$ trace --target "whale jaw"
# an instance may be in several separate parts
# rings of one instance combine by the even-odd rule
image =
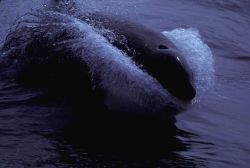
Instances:
[[[155,59],[151,59],[150,62],[146,63],[147,61],[143,63],[148,64],[146,68],[147,72],[156,78],[161,85],[167,90],[171,93],[171,95],[183,101],[188,102],[192,100],[195,97],[196,93],[195,87],[193,85],[193,81],[192,76],[187,66],[182,58],[179,53],[173,52],[164,52],[160,53],[157,53],[153,58]]]

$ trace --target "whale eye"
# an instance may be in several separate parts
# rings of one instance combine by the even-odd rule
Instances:
[[[168,47],[164,45],[160,45],[159,44],[158,49],[168,49]]]

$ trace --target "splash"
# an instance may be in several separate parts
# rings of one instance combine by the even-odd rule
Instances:
[[[122,51],[115,47],[94,28],[83,21],[69,15],[53,11],[40,11],[30,15],[29,17],[25,16],[20,23],[17,24],[14,31],[10,33],[6,41],[7,46],[13,46],[6,51],[9,58],[13,57],[14,53],[18,52],[18,55],[14,57],[16,62],[21,61],[22,58],[18,58],[21,53],[25,48],[28,42],[31,42],[34,37],[48,39],[47,44],[53,46],[55,52],[65,48],[66,48],[75,54],[71,57],[78,57],[88,66],[93,80],[93,84],[103,89],[107,94],[107,102],[114,102],[106,104],[113,106],[120,106],[113,103],[130,104],[136,105],[140,109],[153,112],[168,106],[180,107],[184,105],[173,97],[155,79],[146,72],[139,68],[133,60]],[[67,36],[65,39],[61,39],[61,35],[66,33],[67,31]],[[50,59],[48,58],[44,58],[43,60]]]
[[[5,62],[11,62],[15,63],[22,62],[25,57],[25,49],[27,45],[35,39],[43,38],[47,40],[48,45],[53,46],[55,52],[65,49],[70,50],[72,54],[71,57],[81,58],[82,62],[86,63],[89,68],[93,83],[93,87],[98,87],[104,90],[107,94],[106,103],[110,109],[122,108],[130,106],[136,106],[135,109],[143,109],[143,111],[158,111],[166,107],[185,108],[187,105],[174,98],[169,92],[160,85],[158,81],[140,68],[127,54],[115,47],[102,35],[102,31],[110,31],[108,30],[98,30],[85,22],[70,15],[55,11],[41,11],[43,10],[25,15],[17,24],[8,36],[5,42],[5,46],[11,46],[1,52]],[[198,31],[194,29],[174,29],[176,30],[162,32],[170,39],[171,39],[186,56],[186,61],[193,71],[195,80],[195,85],[198,95],[197,99],[212,85],[213,69],[213,61],[212,54],[208,46],[202,42]],[[43,61],[50,58],[43,57]]]
[[[184,28],[180,28],[170,31],[164,31],[163,34],[173,42],[182,53],[186,56],[185,58],[188,65],[191,69],[193,73],[196,91],[197,91],[197,95],[193,102],[199,101],[200,98],[213,86],[214,78],[214,62],[213,55],[211,50],[202,40],[198,30],[193,28],[183,29]]]

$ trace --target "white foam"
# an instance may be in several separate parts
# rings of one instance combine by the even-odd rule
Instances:
[[[100,30],[97,30],[86,23],[71,16],[57,12],[49,11],[43,12],[41,11],[23,19],[24,24],[17,24],[21,27],[19,33],[24,34],[24,44],[27,40],[26,37],[29,38],[34,33],[29,31],[39,32],[46,38],[50,39],[51,44],[56,47],[55,49],[67,48],[71,50],[75,57],[80,57],[88,66],[95,85],[102,88],[107,94],[107,100],[106,102],[110,109],[123,106],[132,105],[138,106],[139,109],[146,109],[150,111],[156,111],[166,106],[185,107],[185,104],[179,101],[175,98],[165,89],[161,86],[157,80],[144,71],[132,61],[130,57],[114,46],[105,38],[100,34]],[[207,89],[211,79],[210,78],[213,71],[213,58],[210,50],[200,39],[199,32],[192,29],[176,29],[169,32],[162,32],[173,41],[187,57],[185,59],[194,72],[196,88],[200,93]],[[66,30],[70,34],[70,38],[64,41],[56,42],[55,37]]]
[[[202,40],[198,30],[194,28],[182,29],[184,28],[178,28],[171,31],[164,31],[163,34],[173,42],[182,53],[186,56],[185,58],[188,65],[191,69],[193,73],[195,82],[195,86],[197,93],[197,95],[193,102],[195,102],[199,100],[209,89],[213,85],[214,77],[214,62],[213,55],[211,50]]]

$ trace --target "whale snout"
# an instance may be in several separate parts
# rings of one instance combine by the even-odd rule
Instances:
[[[196,93],[195,87],[194,87],[192,74],[184,59],[183,60],[183,56],[176,51],[174,51],[168,48],[165,48],[161,47],[157,54],[154,58],[155,58],[155,65],[152,64],[154,70],[151,71],[155,77],[163,87],[169,91],[173,96],[184,101],[190,101],[195,97]]]

